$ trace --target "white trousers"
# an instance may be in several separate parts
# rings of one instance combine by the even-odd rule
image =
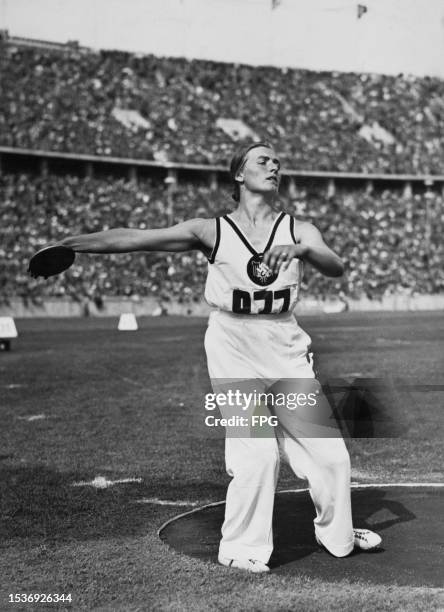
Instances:
[[[324,546],[335,556],[345,556],[353,550],[353,535],[350,493],[350,462],[347,450],[339,430],[327,427],[324,419],[316,423],[316,419],[298,419],[297,414],[285,409],[278,413],[279,426],[265,436],[257,435],[257,430],[243,429],[243,434],[227,432],[225,447],[226,471],[232,478],[227,491],[225,515],[219,553],[225,557],[257,559],[267,564],[273,549],[272,521],[274,497],[279,471],[280,458],[286,461],[298,477],[307,479],[316,514],[314,521],[315,533]],[[293,315],[272,316],[236,315],[215,310],[210,316],[205,342],[209,373],[215,394],[234,385],[244,390],[267,391],[284,379],[287,392],[293,383],[300,392],[301,384],[319,385],[315,379],[312,366],[307,357],[311,338],[298,325]]]

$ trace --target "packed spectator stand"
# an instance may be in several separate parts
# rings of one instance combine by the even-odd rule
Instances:
[[[437,79],[314,72],[142,56],[118,52],[86,52],[73,48],[64,53],[49,49],[16,46],[9,43],[3,45],[0,127],[0,146],[187,163],[226,164],[236,145],[227,120],[238,120],[246,138],[253,134],[274,142],[286,168],[332,171],[441,174],[444,148],[444,82]],[[174,189],[156,178],[140,177],[138,182],[114,177],[51,173],[46,176],[8,171],[0,175],[1,295],[3,302],[19,295],[26,300],[39,300],[50,295],[100,300],[104,296],[156,296],[159,300],[198,301],[202,296],[207,261],[200,253],[111,255],[106,257],[80,256],[76,265],[62,277],[46,282],[30,279],[26,272],[27,259],[37,248],[66,235],[121,226],[160,227],[194,216],[213,216],[231,209],[230,190],[224,185],[214,190],[208,185],[192,181],[179,182]],[[326,241],[344,257],[348,271],[342,279],[326,279],[313,272],[304,280],[309,296],[323,298],[333,295],[377,298],[390,292],[437,293],[444,291],[442,232],[444,210],[442,193],[432,187],[405,195],[401,189],[370,189],[342,186],[327,194],[324,186],[297,186],[297,190],[283,192],[280,203],[287,211],[312,221],[325,233]]]

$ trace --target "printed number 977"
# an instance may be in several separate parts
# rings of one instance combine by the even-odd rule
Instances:
[[[282,313],[288,311],[290,303],[290,289],[286,287],[286,289],[274,291],[266,290],[255,291],[253,294],[253,301],[263,301],[264,303],[262,309],[258,311],[258,314],[271,314],[273,311],[273,305],[276,300],[283,300],[281,309],[277,312]],[[251,296],[249,292],[237,289],[233,290],[232,311],[237,314],[251,314]]]

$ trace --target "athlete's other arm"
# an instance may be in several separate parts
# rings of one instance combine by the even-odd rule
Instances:
[[[195,218],[166,228],[141,230],[142,229],[120,228],[69,237],[62,240],[57,244],[70,248],[77,252],[92,253],[124,253],[138,251],[161,251],[180,252],[189,250],[198,249],[208,252],[212,249],[215,238],[215,225],[212,219]]]
[[[276,271],[280,269],[281,265],[286,264],[295,257],[308,262],[320,272],[326,276],[333,277],[338,277],[342,275],[344,271],[344,266],[340,257],[331,249],[326,245],[319,230],[313,225],[307,222],[295,223],[294,232],[294,236],[297,244],[280,246],[276,246],[265,254],[264,261],[269,267]]]

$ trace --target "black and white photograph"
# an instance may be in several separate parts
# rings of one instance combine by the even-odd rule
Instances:
[[[138,612],[436,611],[444,610],[444,464],[444,0],[0,0],[0,414],[3,431],[0,453],[0,610],[52,610]]]

